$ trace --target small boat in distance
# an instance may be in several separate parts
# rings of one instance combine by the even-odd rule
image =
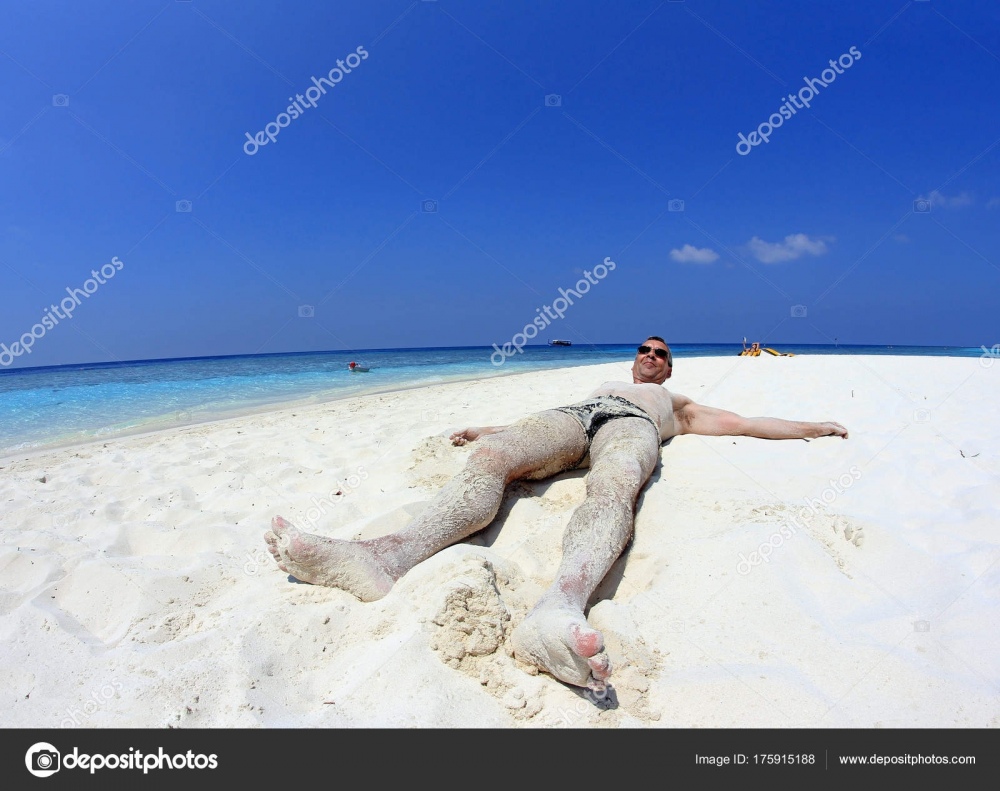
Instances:
[[[370,367],[359,366],[356,362],[352,361],[348,365],[349,369],[352,373],[363,372],[370,372]]]
[[[571,346],[572,342],[568,340],[553,339],[549,341],[549,345],[558,346]]]

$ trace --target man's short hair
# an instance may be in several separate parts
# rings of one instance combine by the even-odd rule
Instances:
[[[669,346],[666,341],[662,338],[658,336],[648,336],[646,340],[656,340],[664,344],[667,348],[667,362],[672,368],[672,352]]]

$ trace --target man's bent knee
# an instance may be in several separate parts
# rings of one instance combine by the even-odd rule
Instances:
[[[591,470],[588,480],[593,482],[595,486],[605,482],[623,484],[637,488],[642,485],[651,473],[652,467],[639,459],[635,455],[619,453],[613,453],[603,456],[591,464]]]

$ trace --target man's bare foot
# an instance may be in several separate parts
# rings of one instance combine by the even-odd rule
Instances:
[[[604,651],[603,637],[600,632],[591,628],[582,614],[559,602],[542,600],[537,604],[512,634],[511,638],[515,656],[519,661],[533,665],[566,683],[602,693],[611,674],[610,659]]]
[[[318,585],[340,588],[367,602],[382,598],[389,592],[395,580],[378,562],[372,551],[359,542],[345,541],[303,533],[282,517],[276,516],[272,521],[270,530],[263,535],[280,569],[301,581]]]

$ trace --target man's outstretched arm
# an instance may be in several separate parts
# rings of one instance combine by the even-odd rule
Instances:
[[[845,439],[849,436],[847,429],[840,424],[832,421],[822,422],[793,421],[770,417],[744,417],[732,412],[705,406],[688,400],[681,405],[675,405],[675,418],[678,424],[678,434],[696,434],[710,436],[745,436],[767,439],[807,439],[825,436],[839,436]]]

